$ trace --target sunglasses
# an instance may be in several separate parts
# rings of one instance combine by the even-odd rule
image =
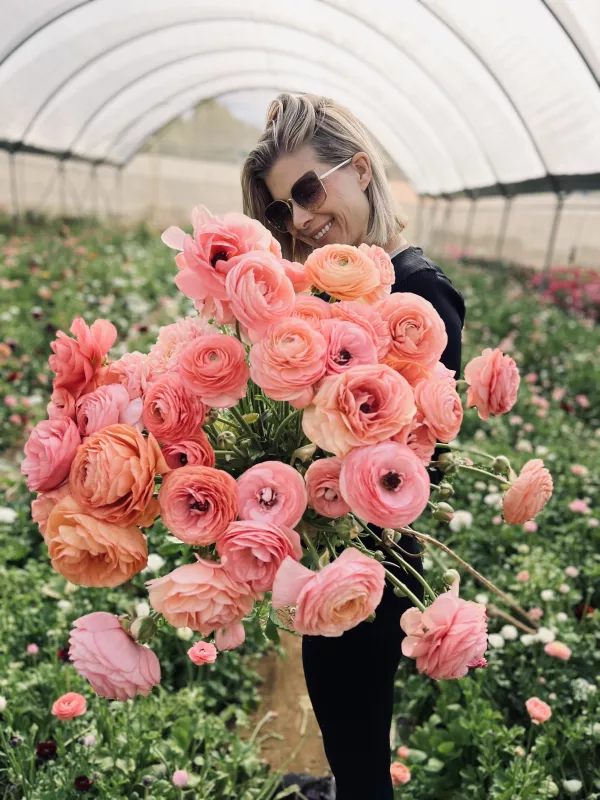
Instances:
[[[350,163],[353,158],[349,158],[326,172],[319,176],[313,169],[303,175],[291,187],[291,198],[287,200],[277,200],[270,203],[265,210],[265,218],[270,225],[280,232],[288,232],[293,218],[293,209],[292,202],[303,209],[313,212],[317,211],[327,198],[327,192],[323,181],[334,172]]]

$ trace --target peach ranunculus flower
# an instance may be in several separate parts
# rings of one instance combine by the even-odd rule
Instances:
[[[430,480],[426,469],[415,453],[407,446],[390,441],[353,449],[343,461],[340,476],[340,487],[342,496],[354,513],[362,519],[381,527],[398,528],[412,523],[425,509],[430,496]]]
[[[432,372],[430,368],[418,362],[415,362],[397,359],[393,354],[389,353],[385,358],[384,362],[400,375],[414,388],[421,382],[430,380],[432,376]]]
[[[398,758],[403,759],[407,759],[410,755],[410,750],[407,746],[403,745],[401,745],[397,750],[397,754]]]
[[[214,644],[208,642],[200,641],[192,646],[187,652],[190,659],[193,663],[199,666],[207,663],[211,664],[215,662],[217,657],[217,650]]]
[[[297,317],[306,321],[314,328],[318,328],[318,325],[321,320],[328,319],[332,316],[332,310],[333,306],[321,298],[313,295],[305,295],[303,294],[296,297],[295,305],[291,313],[291,317]]]
[[[219,651],[226,651],[235,649],[244,643],[245,639],[245,630],[243,624],[238,622],[218,630],[215,635],[215,642],[216,646]]]
[[[279,260],[285,271],[286,275],[291,282],[296,293],[303,293],[310,289],[311,285],[311,282],[307,275],[305,265],[297,262],[291,262],[283,258]]]
[[[120,358],[99,371],[98,378],[99,385],[104,386],[115,384],[120,384],[127,390],[129,399],[134,400],[143,397],[152,379],[151,364],[148,355],[137,351],[133,351],[125,354]]]
[[[48,491],[56,488],[68,478],[78,449],[81,443],[81,439],[76,425],[71,418],[66,416],[55,419],[43,420],[34,427],[24,447],[25,458],[21,464],[21,472],[27,476],[27,486],[32,491]]]
[[[313,572],[289,557],[284,560],[275,578],[271,603],[275,609],[296,605],[293,628],[299,634],[339,637],[346,631],[354,627],[374,613],[382,598],[385,581],[385,569],[379,562],[352,548],[347,548],[341,555],[318,572]]]
[[[38,494],[31,504],[31,514],[33,519],[38,525],[41,534],[45,540],[45,537],[48,519],[54,507],[63,499],[70,494],[70,489],[68,482],[55,489]]]
[[[534,518],[544,507],[552,495],[553,487],[552,476],[541,459],[531,459],[525,464],[516,480],[512,484],[503,497],[503,515],[506,522],[510,524],[521,524]]]
[[[314,250],[305,261],[306,272],[312,284],[320,290],[339,300],[356,300],[364,298],[377,290],[382,283],[379,271],[370,256],[352,245],[332,244]]]
[[[392,441],[408,446],[417,456],[426,467],[433,457],[437,440],[435,434],[426,422],[422,411],[417,411],[417,413],[411,422],[402,429],[399,433],[392,437]]]
[[[69,692],[58,698],[53,704],[51,713],[62,721],[68,721],[76,717],[81,716],[87,712],[87,705],[85,697],[75,692]]]
[[[407,784],[411,779],[411,774],[409,768],[404,764],[400,762],[393,762],[390,767],[390,772],[393,786],[395,787]]]
[[[52,387],[67,389],[76,401],[81,395],[97,388],[97,373],[103,365],[104,358],[116,340],[117,331],[113,324],[103,319],[97,319],[89,328],[82,318],[78,317],[73,320],[70,331],[76,338],[72,338],[58,330],[56,340],[50,343],[53,352],[48,361],[50,368],[55,374]]]
[[[239,400],[245,396],[249,374],[244,345],[235,337],[225,334],[203,336],[193,340],[180,352],[178,370],[184,385],[188,390],[194,393],[208,406],[220,408],[235,406]]]
[[[444,443],[450,442],[458,435],[463,419],[463,410],[461,399],[456,390],[456,385],[453,379],[444,378],[428,380],[418,383],[415,389],[415,399],[418,409],[422,412],[425,422],[431,429],[437,440]]]
[[[71,496],[67,496],[56,505],[50,514],[47,522],[45,538],[53,569],[74,584],[99,588],[111,588],[123,584],[147,566],[148,553],[145,539],[139,528],[133,526],[123,527],[98,519],[83,512]]]
[[[430,302],[418,295],[406,292],[398,292],[375,304],[375,308],[387,321],[392,343],[387,357],[399,362],[417,362],[431,370],[439,360],[446,347],[448,339],[444,323],[437,311]]]
[[[196,435],[204,421],[206,413],[206,407],[199,397],[188,390],[178,373],[170,372],[161,376],[152,383],[144,398],[142,418],[146,428],[160,443],[167,444],[191,438]]]
[[[367,364],[378,364],[378,359],[376,346],[372,337],[360,326],[344,320],[332,318],[321,323],[320,330],[327,342],[326,369],[326,374],[338,374],[354,367]]]
[[[369,245],[362,243],[358,249],[370,258],[375,265],[380,277],[380,285],[372,292],[363,298],[368,303],[373,303],[384,298],[391,293],[392,287],[395,281],[395,270],[389,254],[382,248],[376,245]]]
[[[260,598],[265,591],[271,591],[277,570],[285,558],[289,557],[299,561],[302,556],[302,550],[299,534],[293,529],[264,522],[257,522],[241,520],[230,524],[227,530],[217,541],[217,550],[225,570],[237,583],[246,585],[252,594]]]
[[[150,603],[155,610],[162,614],[173,627],[188,627],[206,637],[216,629],[226,628],[234,623],[238,622],[252,610],[254,599],[250,594],[247,587],[236,583],[220,563],[198,558],[197,563],[183,565],[166,575],[148,582]]]
[[[242,520],[249,520],[294,528],[301,519],[307,506],[307,494],[304,479],[294,467],[279,461],[265,461],[250,467],[237,479],[237,492],[239,507],[239,515]]]
[[[469,386],[467,398],[467,407],[476,406],[481,419],[488,420],[491,414],[498,415],[503,414],[511,410],[517,399],[520,381],[519,369],[513,359],[499,350],[486,348],[481,355],[471,360],[464,369],[464,377]]]
[[[125,387],[118,384],[100,386],[91,392],[81,396],[76,402],[76,418],[80,436],[84,438],[107,426],[124,421],[123,416],[130,403],[128,392]]]
[[[572,654],[571,649],[564,643],[555,640],[555,641],[545,644],[544,650],[547,655],[558,658],[564,661],[568,661]]]
[[[416,409],[413,392],[408,383],[390,367],[379,364],[355,367],[341,374],[324,378],[312,404],[304,411],[303,430],[309,439],[327,452],[343,457],[354,447],[383,441],[396,434],[413,419]]]
[[[416,608],[410,608],[402,614],[400,625],[406,636],[402,643],[402,653],[407,657],[416,659],[417,671],[435,680],[445,680],[465,677],[468,671],[469,666],[482,660],[487,647],[487,619],[485,606],[479,603],[464,600],[458,597],[459,582],[455,581],[450,589],[437,597],[433,603],[422,612]]]
[[[225,471],[203,466],[186,466],[172,471],[164,477],[159,493],[158,499],[163,523],[175,537],[188,544],[204,546],[214,543],[225,531],[230,523],[236,518],[238,512],[237,489],[235,479]]]
[[[274,400],[291,402],[296,408],[306,407],[314,395],[313,385],[317,383],[324,374],[326,365],[327,344],[323,335],[312,325],[305,320],[293,317],[288,317],[271,325],[259,342],[250,349],[250,376],[255,383],[262,388],[266,395]]]
[[[138,694],[147,696],[153,687],[159,684],[161,678],[160,667],[157,657],[151,649],[136,642],[125,632],[116,616],[105,612],[93,612],[74,621],[69,640],[70,644],[69,656],[77,672],[88,680],[95,692],[101,697],[123,701],[134,698]]]
[[[191,340],[207,335],[213,335],[218,333],[218,329],[201,318],[188,316],[174,323],[160,327],[156,343],[151,347],[147,358],[153,380],[157,376],[174,369],[178,366],[179,353]]]
[[[52,391],[51,399],[47,406],[48,419],[55,419],[63,417],[69,417],[75,421],[76,417],[76,403],[75,399],[67,389],[63,388],[57,388]]]
[[[552,714],[551,708],[548,704],[536,697],[531,697],[526,702],[526,709],[532,721],[536,725],[547,721],[551,718]]]
[[[202,429],[198,429],[194,435],[184,440],[166,445],[163,449],[163,455],[168,465],[172,469],[177,469],[187,465],[192,466],[197,466],[214,467],[216,462],[215,453],[206,435]]]
[[[144,527],[152,525],[159,512],[158,501],[153,497],[155,476],[170,471],[157,442],[150,432],[146,438],[136,428],[117,423],[91,435],[80,447],[73,462],[70,484],[71,495],[86,514],[113,524],[125,527],[133,525]]]
[[[390,347],[391,339],[387,323],[378,311],[370,305],[356,301],[343,301],[328,305],[332,318],[345,320],[361,326],[372,337],[377,349],[378,360],[383,361]]]
[[[339,483],[340,474],[342,467],[342,461],[335,457],[317,459],[309,465],[305,478],[309,505],[319,514],[325,517],[333,519],[343,516],[349,512],[350,508],[342,496]]]
[[[236,258],[236,264],[227,275],[226,288],[234,315],[249,333],[251,341],[257,341],[268,327],[272,323],[290,315],[295,305],[296,298],[294,288],[279,260],[270,253],[255,251]]]

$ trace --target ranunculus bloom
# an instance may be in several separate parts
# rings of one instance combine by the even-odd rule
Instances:
[[[591,509],[585,500],[581,499],[577,499],[572,501],[568,505],[570,510],[575,513],[587,514],[591,513]]]
[[[518,572],[516,576],[516,580],[522,583],[527,583],[530,579],[530,573],[526,570],[522,570]]]
[[[568,661],[570,659],[572,652],[570,648],[562,642],[557,641],[553,641],[546,644],[544,650],[547,655],[558,658],[564,661]]]
[[[340,556],[318,572],[313,572],[290,558],[285,559],[276,575],[272,597],[273,608],[282,608],[293,605],[297,605],[293,629],[300,634],[337,637],[362,622],[375,611],[381,600],[385,582],[385,569],[380,563],[353,548],[347,548]]]
[[[526,708],[533,723],[538,724],[543,723],[549,720],[552,714],[551,708],[548,704],[536,697],[532,697],[526,701]]]
[[[208,663],[215,663],[217,656],[217,650],[214,644],[207,642],[199,641],[190,648],[187,652],[190,659],[193,663],[199,666]]]
[[[574,578],[578,577],[579,573],[579,569],[577,567],[573,566],[569,566],[565,569],[565,573],[570,577]]]
[[[334,519],[344,515],[350,511],[350,507],[343,498],[340,490],[339,479],[342,466],[341,460],[335,457],[316,460],[310,464],[305,476],[308,499],[308,504],[319,514],[325,517]]]
[[[76,417],[75,406],[75,399],[67,389],[63,388],[55,388],[52,393],[50,402],[47,406],[48,419],[55,419],[63,417],[69,417],[75,421]]]
[[[447,345],[447,334],[443,320],[430,302],[415,294],[406,292],[398,292],[377,303],[375,308],[387,322],[391,337],[391,344],[388,356],[400,362],[416,362],[432,369],[439,360]]]
[[[153,498],[155,476],[169,471],[159,446],[152,434],[145,437],[137,430],[130,426],[120,424],[110,426],[91,435],[80,447],[73,462],[70,484],[71,494],[84,512],[102,520],[122,526],[137,525],[145,528],[153,523],[159,511],[158,501]]]
[[[366,297],[379,288],[382,282],[378,269],[372,259],[363,251],[350,245],[332,244],[314,250],[305,261],[306,272],[312,284],[322,291],[339,300],[355,300]]]
[[[186,466],[170,472],[163,480],[158,497],[162,519],[167,528],[179,539],[187,544],[204,546],[214,543],[236,517],[238,512],[237,487],[234,478],[224,471],[204,466]]]
[[[311,282],[306,273],[306,270],[304,264],[289,261],[285,259],[280,259],[286,275],[291,282],[296,293],[301,293],[307,291],[311,286]]]
[[[408,783],[411,779],[411,774],[409,769],[402,762],[393,762],[390,767],[390,772],[393,786],[396,787]]]
[[[324,378],[312,404],[305,410],[303,418],[303,430],[308,438],[326,451],[342,457],[354,447],[386,440],[396,434],[413,419],[416,409],[413,392],[408,383],[388,366],[379,364],[355,367],[339,375]]]
[[[48,519],[45,537],[53,568],[72,583],[92,587],[114,587],[125,583],[146,566],[148,554],[145,538],[136,526],[122,527],[96,518],[87,514],[80,508],[72,497],[67,496],[54,507]]]
[[[56,489],[46,492],[41,493],[31,502],[31,512],[33,520],[38,524],[40,532],[45,539],[48,518],[54,507],[65,497],[71,493],[68,482]]]
[[[151,363],[148,355],[135,351],[124,354],[121,358],[113,362],[101,370],[98,376],[99,385],[121,384],[127,390],[129,399],[132,400],[143,397],[149,385],[151,378]]]
[[[421,382],[429,380],[432,376],[432,370],[425,365],[418,362],[397,359],[391,351],[385,357],[384,362],[400,375],[414,388]]]
[[[353,449],[343,461],[340,477],[340,488],[344,499],[355,514],[365,521],[384,527],[398,528],[412,523],[425,510],[430,494],[430,480],[424,465],[410,448],[396,442],[390,441]]]
[[[297,317],[303,319],[316,328],[321,320],[327,319],[332,316],[332,306],[321,298],[311,295],[303,295],[296,296],[295,304],[291,314],[292,317]]]
[[[85,697],[75,692],[69,692],[56,700],[53,704],[51,713],[62,721],[67,721],[86,713],[87,709],[87,705]]]
[[[199,632],[206,637],[215,629],[225,628],[231,624],[238,622],[252,610],[254,599],[246,587],[235,582],[220,563],[197,558],[197,563],[183,565],[166,575],[148,582],[150,602],[154,609],[163,615],[173,627],[187,627]]]
[[[193,317],[189,316],[181,319],[174,323],[160,327],[156,343],[152,346],[148,355],[148,362],[153,378],[159,375],[174,369],[178,366],[179,353],[191,340],[207,335],[213,335],[218,333],[218,329],[199,317]]]
[[[79,433],[81,437],[86,437],[103,428],[123,421],[123,416],[129,404],[129,396],[125,387],[118,384],[100,386],[95,390],[80,397],[76,404],[76,416]]]
[[[373,262],[379,274],[380,280],[380,285],[372,292],[363,298],[368,303],[373,303],[384,298],[390,294],[393,285],[395,281],[395,272],[393,264],[389,255],[384,249],[376,245],[368,245],[363,243],[359,246],[359,250],[369,257]]]
[[[531,459],[525,464],[517,478],[505,494],[503,498],[503,514],[505,521],[511,524],[521,524],[535,517],[543,508],[551,497],[553,489],[553,483],[551,475],[541,459]]]
[[[333,304],[328,304],[332,318],[342,319],[360,325],[373,339],[376,345],[379,362],[383,360],[389,349],[391,341],[388,325],[379,312],[370,305],[356,301],[343,301]]]
[[[237,583],[247,585],[252,593],[258,596],[272,589],[276,573],[283,560],[288,556],[298,561],[302,556],[302,549],[299,534],[290,528],[262,522],[242,521],[231,523],[227,530],[217,541],[217,550],[225,570]]]
[[[486,347],[481,355],[471,360],[465,368],[464,373],[465,379],[469,385],[467,400],[467,407],[476,406],[481,419],[488,420],[491,414],[499,415],[508,412],[514,405],[517,399],[520,381],[520,377],[517,365],[511,357],[502,353],[499,349],[492,350]]]
[[[139,694],[147,696],[154,685],[159,685],[161,676],[159,662],[154,652],[149,648],[135,642],[123,630],[117,616],[104,612],[93,612],[74,621],[69,641],[70,645],[69,654],[76,671],[87,679],[96,693],[102,697],[124,701]]]
[[[269,523],[282,526],[294,527],[300,521],[307,505],[307,495],[304,480],[298,471],[289,465],[279,461],[267,461],[252,466],[239,477],[237,483],[237,491],[239,507],[239,515],[241,519]]]
[[[397,750],[397,756],[402,759],[406,759],[408,758],[410,754],[410,750],[408,747],[404,746],[400,746]]]
[[[228,297],[235,317],[249,332],[251,340],[256,341],[271,323],[290,315],[295,305],[295,295],[294,288],[283,267],[277,258],[271,254],[263,251],[253,251],[236,259],[236,264],[227,275],[226,286]]]
[[[543,613],[544,613],[542,609],[538,607],[533,607],[535,608],[530,609],[528,613],[528,615],[532,620],[537,621],[543,617]]]
[[[196,394],[206,405],[219,408],[235,406],[240,399],[245,396],[249,374],[244,345],[236,338],[230,335],[219,334],[201,337],[193,340],[179,353],[179,373],[185,387]]]
[[[401,429],[399,433],[393,436],[391,440],[402,444],[407,445],[417,456],[422,463],[427,466],[431,460],[434,454],[437,439],[435,434],[426,422],[423,413],[418,410],[412,421]]]
[[[56,374],[53,383],[53,388],[65,388],[76,400],[82,395],[96,388],[97,373],[102,366],[105,356],[116,340],[117,331],[113,324],[103,319],[97,319],[89,328],[82,318],[77,317],[73,321],[69,331],[77,338],[73,339],[61,331],[57,331],[57,339],[50,344],[53,352],[48,361],[50,367]]]
[[[24,448],[25,458],[21,465],[21,472],[27,476],[27,486],[32,491],[48,491],[56,488],[68,478],[76,453],[82,441],[76,426],[71,417],[62,417],[55,419],[44,420],[37,424],[32,431]]]
[[[486,609],[484,605],[471,601],[466,601],[458,597],[459,582],[455,581],[450,589],[437,597],[433,603],[422,612],[416,608],[411,608],[404,612],[400,621],[401,628],[407,635],[402,644],[402,651],[405,656],[416,659],[416,665],[419,673],[424,673],[434,680],[445,680],[465,677],[470,665],[482,659],[487,647],[487,634]]]
[[[305,407],[312,399],[314,395],[313,385],[325,374],[327,345],[323,335],[305,320],[293,317],[288,317],[271,325],[258,343],[253,346],[250,352],[250,376],[255,383],[262,388],[266,395],[274,400],[289,401],[297,408]]]
[[[197,395],[189,391],[179,374],[170,372],[154,381],[145,395],[143,403],[143,421],[146,428],[159,442],[167,444],[191,438],[196,435],[204,421],[206,412],[206,407]]]
[[[538,530],[538,526],[536,522],[529,520],[531,521],[526,521],[523,525],[524,530],[531,533],[535,532]]]
[[[231,624],[225,628],[217,630],[215,637],[215,642],[216,646],[219,651],[226,651],[235,649],[243,644],[245,640],[245,630],[243,624],[238,622]]]
[[[327,351],[325,365],[327,374],[338,374],[359,365],[378,363],[377,349],[374,340],[362,327],[348,321],[332,318],[321,323],[320,330],[327,342]]]
[[[39,654],[39,646],[35,643],[30,643],[27,647],[25,652],[29,655],[35,655]]]
[[[461,400],[456,390],[454,380],[445,378],[422,381],[415,388],[415,399],[417,406],[424,416],[424,420],[431,429],[438,441],[448,443],[456,437],[460,429],[463,418],[463,410]]]
[[[202,429],[198,429],[192,437],[165,446],[162,451],[168,466],[172,469],[180,468],[187,465],[192,466],[198,466],[215,467],[215,453],[206,435]]]
[[[189,778],[188,774],[186,770],[177,770],[173,773],[172,780],[172,784],[177,788],[183,788],[187,786],[189,782]]]

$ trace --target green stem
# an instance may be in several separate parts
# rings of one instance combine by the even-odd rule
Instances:
[[[455,451],[472,453],[482,457],[488,458],[493,461],[496,457],[476,448],[468,448],[458,445],[453,445],[445,443],[436,443],[436,448],[445,448],[449,450],[455,450]]]
[[[495,480],[505,485],[510,487],[512,484],[503,477],[498,475],[476,467],[466,465],[456,464],[457,468],[461,470],[467,471],[472,473],[476,473]]]
[[[246,433],[253,438],[259,439],[258,434],[251,429],[249,425],[243,417],[243,416],[236,407],[229,408],[229,410],[239,424]]]
[[[279,442],[280,436],[285,426],[289,424],[291,420],[298,416],[302,413],[302,410],[298,409],[292,413],[288,416],[284,418],[277,428],[275,434],[273,438],[274,447],[276,448]]]
[[[384,567],[386,576],[392,585],[401,590],[413,603],[420,611],[425,611],[425,606],[407,586],[402,582],[392,573]],[[373,559],[373,554],[363,545],[355,541],[350,542],[350,546],[353,547],[369,557]]]
[[[320,569],[320,565],[319,556],[318,552],[315,547],[314,544],[306,532],[302,529],[301,534],[306,546],[310,553],[316,568],[318,570]]]

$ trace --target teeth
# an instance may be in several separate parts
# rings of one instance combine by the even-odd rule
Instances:
[[[319,232],[314,236],[315,240],[319,240],[329,231],[332,226],[332,221],[330,221]]]

